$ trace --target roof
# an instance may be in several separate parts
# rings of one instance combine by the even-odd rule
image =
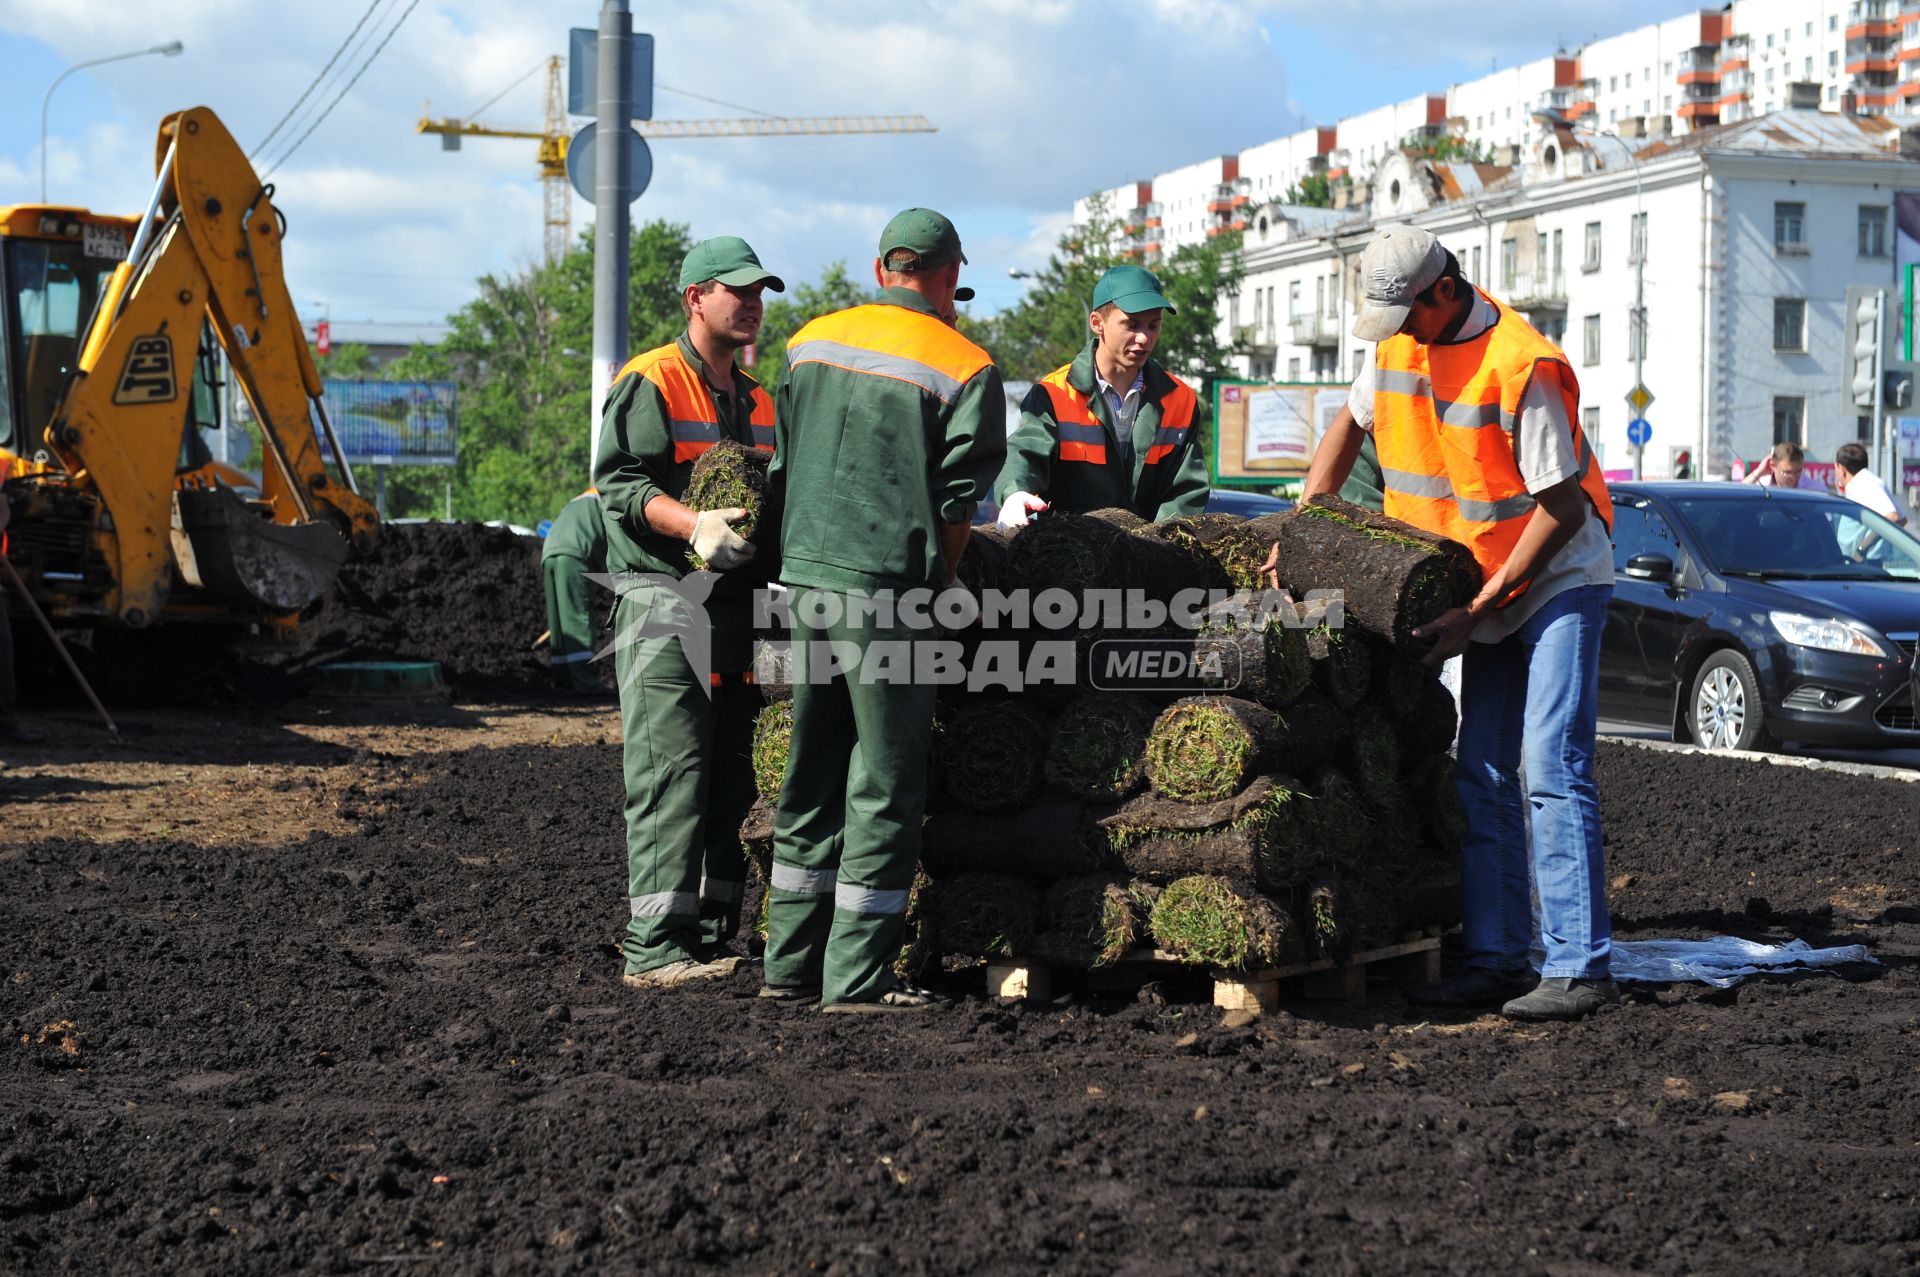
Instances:
[[[1637,151],[1642,160],[1691,151],[1715,154],[1787,155],[1810,159],[1874,160],[1905,162],[1900,150],[1901,125],[1887,118],[1803,109],[1789,109],[1742,121],[1706,127],[1682,136],[1655,140]]]
[[[1300,230],[1304,235],[1321,236],[1339,229],[1346,223],[1357,220],[1364,220],[1364,213],[1351,209],[1333,209],[1294,204],[1278,204],[1271,207],[1275,212]]]
[[[1431,168],[1441,184],[1441,198],[1449,202],[1463,198],[1470,198],[1497,185],[1515,170],[1507,166],[1482,163],[1458,162],[1432,163]]]

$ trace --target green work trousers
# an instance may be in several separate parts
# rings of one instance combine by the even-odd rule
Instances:
[[[825,644],[836,644],[843,656],[867,657],[878,642],[902,646],[939,636],[923,630],[847,623],[844,615],[832,624],[812,625],[797,605],[793,617],[793,725],[787,766],[776,811],[764,972],[769,986],[820,991],[824,1003],[872,1001],[896,983],[891,967],[901,948],[909,890],[917,867],[927,790],[927,764],[937,688],[910,682],[911,659],[893,681],[862,681],[863,665],[830,675],[823,659]]]
[[[549,637],[549,661],[555,687],[562,691],[596,692],[601,686],[590,662],[594,654],[595,630],[587,562],[571,555],[556,554],[543,560],[543,581]]]
[[[621,595],[616,613],[615,658],[622,718],[630,917],[624,947],[627,974],[636,974],[700,955],[733,939],[739,924],[746,864],[738,830],[754,798],[750,741],[761,700],[758,689],[740,678],[747,637],[729,632],[745,626],[745,609],[711,609],[714,662],[724,668],[717,684],[693,667],[677,635],[710,620],[664,585],[637,585]]]

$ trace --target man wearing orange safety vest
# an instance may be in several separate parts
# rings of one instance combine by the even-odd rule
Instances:
[[[1464,652],[1457,776],[1469,830],[1463,845],[1464,972],[1453,979],[1407,990],[1409,1002],[1436,1007],[1501,1007],[1512,1019],[1577,1019],[1620,1000],[1609,971],[1611,931],[1604,886],[1601,827],[1593,772],[1599,645],[1612,588],[1611,503],[1595,454],[1580,429],[1579,386],[1564,354],[1513,311],[1466,282],[1455,256],[1423,229],[1397,225],[1381,231],[1360,256],[1359,283],[1365,298],[1353,330],[1358,339],[1377,343],[1315,453],[1304,489],[1307,496],[1339,490],[1368,431],[1373,434],[1382,474],[1385,514],[1468,545],[1484,571],[1485,585],[1474,599],[1415,632],[1435,639],[1430,664]],[[1531,965],[1530,856],[1545,957],[1537,978]]]
[[[995,485],[1002,527],[1023,527],[1035,513],[1050,509],[1076,513],[1122,507],[1149,521],[1204,511],[1209,489],[1207,466],[1198,441],[1201,414],[1194,389],[1151,359],[1166,315],[1174,313],[1154,275],[1138,266],[1123,265],[1110,268],[1097,283],[1088,320],[1089,339],[1076,359],[1036,383],[1023,402],[1020,424],[1008,438],[1008,459]]]
[[[750,758],[752,726],[761,701],[750,679],[752,630],[750,565],[756,549],[731,528],[741,509],[694,512],[682,502],[694,460],[724,438],[772,452],[774,413],[770,396],[736,364],[737,353],[755,342],[764,314],[763,289],[784,287],[739,237],[721,237],[696,244],[684,261],[678,285],[689,327],[677,341],[636,356],[621,371],[606,397],[594,480],[604,506],[608,564],[618,596],[614,643],[624,742],[629,912],[623,980],[632,987],[661,987],[730,976],[741,963],[727,948],[737,929],[744,882],[744,855],[737,833],[753,797]],[[709,595],[681,585],[691,570],[690,549],[720,574]],[[710,671],[695,669],[687,649],[711,652]]]

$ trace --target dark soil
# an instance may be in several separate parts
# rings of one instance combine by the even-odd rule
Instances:
[[[622,988],[613,940],[624,919],[618,746],[473,747],[405,758],[373,748],[327,766],[353,769],[326,831],[226,844],[186,833],[0,842],[0,1270],[32,1272],[1263,1273],[1900,1273],[1920,1266],[1920,972],[1920,786],[1609,746],[1600,760],[1615,907],[1622,931],[1869,942],[1886,964],[1836,975],[1636,990],[1626,1006],[1581,1025],[1524,1027],[1470,1014],[1415,1015],[1384,989],[1368,1009],[1299,1001],[1251,1023],[1150,990],[1030,1009],[989,1004],[964,972],[952,1008],[900,1018],[835,1017],[753,998],[754,981],[647,995]],[[13,827],[63,796],[42,783],[7,808]]]

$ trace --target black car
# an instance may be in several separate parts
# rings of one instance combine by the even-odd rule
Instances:
[[[1823,493],[1726,483],[1640,482],[1613,484],[1615,588],[1603,641],[1599,683],[1600,717],[1658,726],[1679,739],[1714,748],[1766,749],[1781,741],[1853,748],[1920,746],[1915,653],[1920,634],[1920,541],[1858,504]]]

